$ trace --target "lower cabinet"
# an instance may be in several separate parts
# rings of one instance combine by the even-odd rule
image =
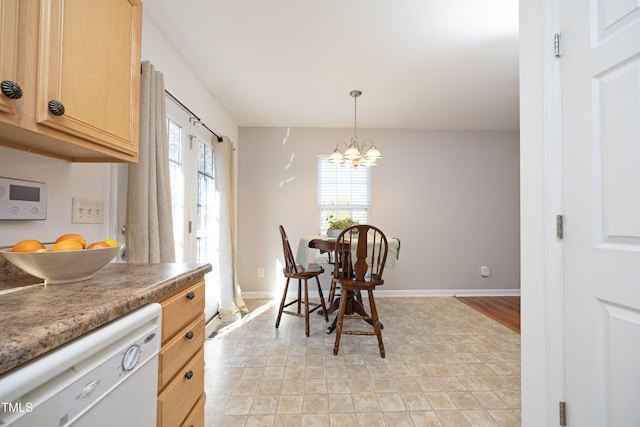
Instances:
[[[205,321],[204,316],[205,290],[204,279],[202,278],[182,288],[177,292],[160,301],[163,307],[162,343],[159,360],[157,425],[165,427],[195,427],[204,426],[204,357]]]
[[[182,427],[205,427],[204,421],[205,405],[205,399],[202,395],[190,413],[181,426]]]

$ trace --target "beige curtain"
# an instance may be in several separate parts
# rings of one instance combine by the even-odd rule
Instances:
[[[224,136],[223,141],[219,143],[215,138],[213,142],[214,150],[215,179],[219,202],[220,228],[219,255],[219,270],[220,302],[219,312],[222,323],[229,323],[239,319],[242,312],[249,312],[243,300],[240,287],[237,280],[235,242],[236,235],[235,226],[235,190],[234,153],[232,141]]]
[[[127,214],[126,227],[126,260],[130,263],[154,263],[175,262],[169,170],[164,80],[163,74],[157,71],[147,60],[142,65],[141,84],[139,156],[139,164],[130,164],[128,170]]]

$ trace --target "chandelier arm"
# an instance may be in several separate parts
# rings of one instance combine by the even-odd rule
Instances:
[[[367,138],[362,141],[362,145],[360,147],[362,152],[363,151],[367,151],[364,149],[369,149],[375,145],[373,140],[371,138]]]
[[[347,143],[343,141],[339,141],[336,145],[336,150],[340,150],[339,149],[340,144],[344,145],[346,150],[347,147],[348,149],[348,145]]]

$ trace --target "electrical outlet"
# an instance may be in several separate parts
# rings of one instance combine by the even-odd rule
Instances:
[[[258,268],[258,277],[260,278],[264,277],[265,271],[264,273],[264,268],[260,268],[262,267]]]
[[[481,270],[481,276],[484,277],[489,277],[490,275],[490,268],[487,266],[481,266],[480,272]]]
[[[89,199],[74,197],[72,199],[72,218],[71,223],[78,224],[100,224],[104,223],[104,202],[100,200]]]

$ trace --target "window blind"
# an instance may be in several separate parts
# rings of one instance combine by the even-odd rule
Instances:
[[[362,224],[369,223],[370,215],[370,168],[358,167],[345,167],[333,164],[328,162],[328,156],[318,156],[317,164],[318,178],[318,228],[322,234],[328,229],[327,217],[340,219],[349,217]]]

